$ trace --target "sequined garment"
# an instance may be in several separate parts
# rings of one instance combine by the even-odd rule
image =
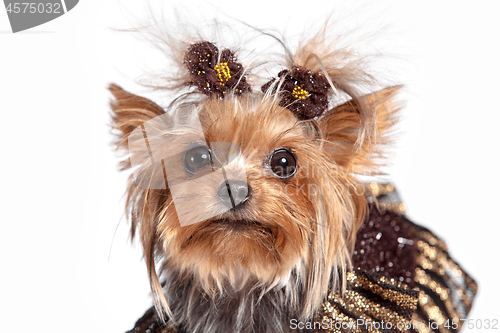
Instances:
[[[369,217],[359,231],[353,256],[353,264],[356,269],[347,275],[347,289],[342,297],[336,292],[331,292],[315,317],[309,322],[310,328],[303,331],[316,332],[350,332],[354,333],[363,332],[375,333],[396,332],[421,333],[454,333],[459,332],[470,309],[478,286],[467,273],[454,261],[450,258],[446,244],[428,230],[409,221],[405,216],[405,206],[400,200],[394,187],[390,184],[370,183],[373,196]],[[158,322],[154,309],[150,308],[129,333],[188,333],[171,326],[166,327]]]

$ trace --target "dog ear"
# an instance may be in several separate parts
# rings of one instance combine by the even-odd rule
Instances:
[[[128,138],[132,131],[146,122],[158,116],[165,114],[164,110],[155,103],[148,99],[135,95],[124,90],[116,84],[110,84],[108,88],[114,98],[110,103],[112,111],[112,128],[117,138],[115,142],[116,148],[128,151]],[[122,170],[125,169],[130,168],[130,162],[127,158],[121,165]]]
[[[325,142],[325,148],[333,157],[336,163],[354,173],[371,173],[384,164],[383,157],[385,156],[384,147],[391,142],[389,135],[392,131],[397,120],[401,104],[395,97],[402,86],[392,86],[370,94],[354,98],[345,103],[335,107],[327,112],[318,120],[321,133]]]
[[[133,240],[139,228],[140,239],[142,244],[155,305],[159,309],[163,309],[170,317],[171,314],[156,273],[155,262],[158,238],[156,227],[155,217],[162,200],[166,197],[165,193],[155,196],[152,189],[141,188],[137,184],[137,180],[131,176],[128,186],[126,206],[125,210],[131,223],[130,235]],[[112,111],[112,127],[117,137],[116,146],[129,155],[129,137],[134,137],[133,131],[140,126],[144,129],[144,124],[152,119],[166,114],[162,108],[150,100],[130,93],[112,83],[108,88],[114,97],[110,104]],[[127,158],[121,162],[121,170],[131,168],[131,159]],[[162,310],[158,315],[164,321],[164,314]]]

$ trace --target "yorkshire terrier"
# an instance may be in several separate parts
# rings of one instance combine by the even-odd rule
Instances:
[[[113,126],[118,137],[117,144],[127,155],[121,169],[132,169],[125,209],[131,222],[131,235],[140,237],[155,305],[137,324],[133,332],[259,332],[362,331],[366,328],[340,327],[334,325],[350,318],[381,319],[367,309],[349,308],[349,293],[377,293],[376,287],[363,289],[369,282],[385,291],[411,298],[406,304],[384,296],[382,292],[370,298],[378,304],[391,301],[401,319],[410,322],[416,318],[412,313],[425,306],[418,300],[418,235],[424,232],[382,202],[392,190],[389,185],[364,184],[358,177],[362,174],[374,174],[384,162],[384,152],[401,106],[396,97],[400,86],[392,86],[368,94],[361,89],[371,78],[346,49],[337,49],[320,33],[299,46],[282,65],[283,70],[259,88],[252,84],[252,73],[237,59],[236,52],[208,41],[198,40],[178,44],[179,75],[173,89],[186,89],[165,109],[145,98],[132,94],[113,84],[109,88],[114,97],[111,103]],[[392,242],[383,243],[390,256],[379,255],[377,244],[381,245],[379,231],[384,229]],[[466,311],[453,312],[463,318],[471,306],[466,304]],[[472,279],[468,281],[470,290],[475,291]]]

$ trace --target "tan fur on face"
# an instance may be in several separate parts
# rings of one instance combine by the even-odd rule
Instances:
[[[307,234],[310,230],[309,223],[291,213],[298,210],[294,202],[303,202],[307,205],[307,199],[289,198],[283,194],[283,181],[273,176],[267,168],[267,157],[274,149],[284,146],[294,149],[293,142],[302,137],[302,131],[295,117],[288,110],[266,103],[259,105],[253,101],[228,99],[224,101],[209,100],[202,108],[199,114],[207,142],[230,142],[238,144],[242,152],[237,165],[244,168],[249,186],[252,190],[252,197],[242,209],[227,212],[208,221],[184,227],[179,225],[175,211],[168,206],[160,213],[164,217],[158,226],[167,256],[167,261],[178,268],[196,272],[206,289],[212,290],[215,283],[228,279],[233,286],[244,284],[249,278],[254,278],[264,284],[270,284],[277,280],[285,279],[290,271],[300,260],[308,239]],[[248,221],[251,225],[234,229],[211,222],[218,219]],[[186,189],[187,193],[205,191],[199,195],[211,197],[217,202],[214,186],[205,188],[197,182],[192,189]],[[313,219],[306,205],[299,214]]]
[[[157,275],[172,269],[190,277],[211,297],[219,297],[231,291],[260,287],[266,290],[281,288],[286,291],[286,303],[299,310],[301,319],[311,318],[326,296],[329,287],[345,287],[345,271],[350,268],[350,259],[356,233],[366,214],[367,204],[364,187],[355,174],[370,172],[382,164],[383,151],[380,147],[389,141],[386,136],[393,124],[399,106],[393,99],[399,87],[391,87],[369,95],[360,94],[356,87],[370,79],[355,63],[348,62],[351,54],[345,50],[329,51],[323,35],[319,34],[308,42],[301,45],[290,63],[321,72],[333,82],[333,86],[350,99],[313,120],[299,121],[295,115],[279,105],[279,94],[256,94],[237,98],[229,93],[224,99],[198,98],[185,108],[172,107],[167,114],[155,103],[127,92],[114,85],[109,87],[115,98],[112,104],[114,125],[118,132],[118,146],[132,157],[144,156],[143,173],[149,172],[146,153],[130,150],[127,141],[135,135],[133,131],[159,119],[162,144],[157,154],[162,158],[162,150],[188,146],[193,142],[212,144],[217,142],[234,143],[242,151],[233,165],[227,167],[227,172],[244,173],[251,190],[249,199],[240,209],[224,211],[215,193],[219,180],[213,179],[213,184],[189,183],[190,176],[182,171],[182,149],[169,162],[179,171],[175,176],[185,195],[180,204],[190,207],[203,202],[196,214],[183,216],[194,223],[181,224],[170,186],[150,188],[131,176],[128,188],[127,213],[132,225],[132,238],[138,232],[142,244],[155,304],[160,316],[165,313],[174,320]],[[279,179],[269,169],[269,158],[274,150],[285,147],[295,154],[298,166],[297,173],[289,179]],[[200,131],[175,128],[177,118],[196,114],[201,124]],[[132,168],[127,158],[122,165],[123,169]],[[305,295],[298,305],[298,288]],[[163,180],[163,175],[157,172],[155,180]],[[161,260],[161,269],[155,268]]]
[[[249,282],[267,286],[285,285],[292,268],[300,271],[302,282],[309,295],[306,316],[311,314],[324,297],[325,285],[338,278],[337,273],[345,271],[350,264],[349,257],[355,234],[363,218],[366,205],[361,186],[352,173],[348,160],[363,164],[364,158],[352,159],[355,155],[366,156],[368,146],[357,153],[352,149],[357,138],[355,112],[351,111],[349,105],[340,106],[319,120],[316,129],[311,121],[299,122],[291,112],[278,106],[272,97],[262,101],[255,99],[228,99],[222,100],[207,100],[201,108],[199,116],[207,142],[232,142],[238,144],[242,152],[240,165],[244,167],[252,193],[251,199],[242,209],[226,213],[204,222],[181,227],[168,191],[141,189],[130,182],[128,204],[134,228],[138,224],[154,291],[161,305],[162,292],[156,276],[154,261],[156,256],[163,258],[167,268],[172,267],[195,274],[206,291],[212,294],[228,284],[237,289]],[[289,147],[297,156],[298,172],[289,180],[278,179],[268,169],[269,154],[279,147]],[[117,119],[127,110],[133,110],[124,105],[124,101],[137,102],[132,95],[113,87],[115,95],[122,98],[115,103]],[[248,226],[237,229],[211,222],[218,219],[248,221]],[[379,93],[376,97],[386,102],[392,95],[392,91]],[[154,104],[143,104],[145,108],[155,107]],[[150,111],[133,111],[143,114]],[[212,197],[216,193],[204,193]],[[128,124],[132,117],[126,118]],[[140,124],[140,117],[135,119]]]

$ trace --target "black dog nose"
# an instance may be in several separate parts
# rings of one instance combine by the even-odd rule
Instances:
[[[225,180],[219,187],[217,191],[217,196],[226,207],[231,208],[235,208],[241,205],[249,199],[250,193],[249,185],[245,181],[237,180]]]

